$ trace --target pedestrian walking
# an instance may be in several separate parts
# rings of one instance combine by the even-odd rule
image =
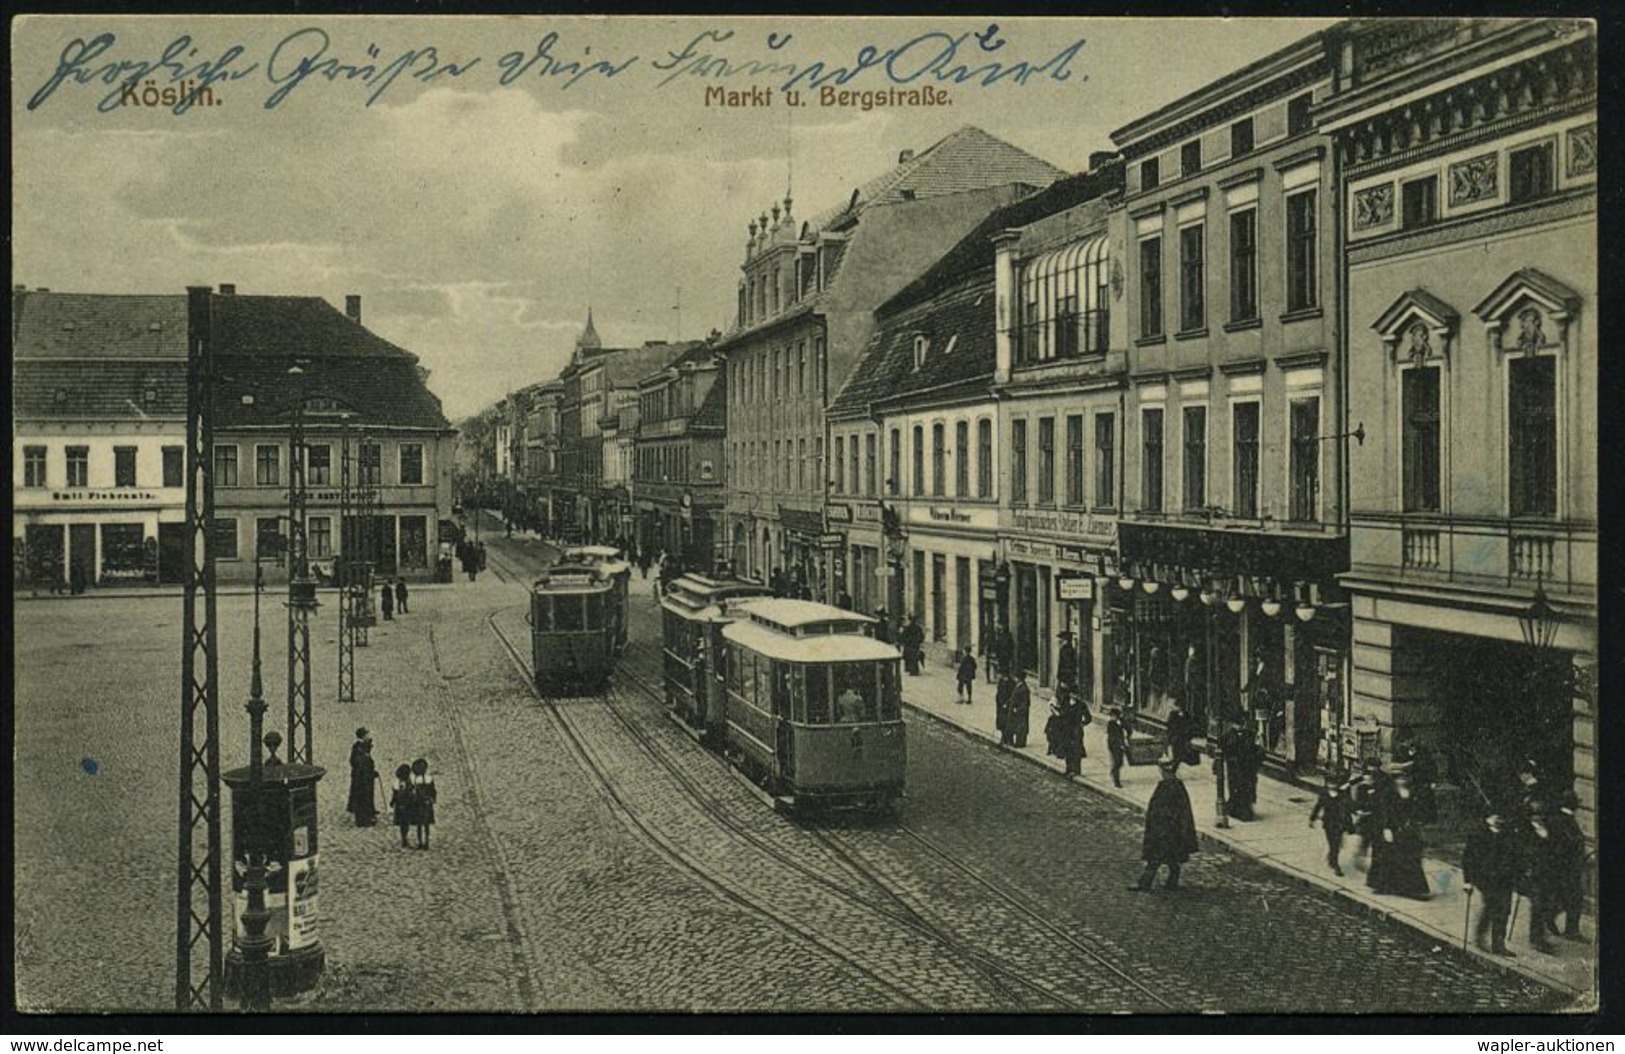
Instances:
[[[999,733],[1001,745],[1012,745],[1010,714],[1012,697],[1016,683],[1007,671],[1000,676],[995,692],[995,716],[996,728]]]
[[[484,543],[481,541],[475,543],[475,549],[477,557],[477,570],[482,571],[487,570],[487,552]]]
[[[1152,795],[1146,812],[1142,851],[1145,868],[1131,890],[1146,891],[1150,889],[1160,867],[1167,866],[1168,872],[1165,889],[1178,889],[1182,866],[1199,849],[1188,791],[1178,777],[1179,759],[1165,753],[1158,762],[1161,778]]]
[[[1193,739],[1196,731],[1194,723],[1177,700],[1171,708],[1166,719],[1166,750],[1181,764],[1194,765],[1199,763],[1199,756],[1193,744]]]
[[[70,591],[72,595],[79,595],[85,592],[88,584],[88,574],[84,564],[75,559],[70,568]]]
[[[1546,922],[1548,933],[1574,940],[1584,940],[1579,923],[1584,899],[1584,877],[1586,861],[1585,838],[1575,815],[1579,800],[1571,790],[1560,796],[1557,809],[1549,816],[1548,827],[1551,833],[1551,848],[1552,856],[1550,878],[1553,888]],[[1558,913],[1564,915],[1564,928],[1559,932],[1555,918]]]
[[[1121,708],[1112,707],[1106,729],[1107,744],[1110,757],[1110,773],[1114,786],[1122,787],[1120,774],[1127,757],[1129,732]]]
[[[1026,746],[1029,729],[1031,694],[1027,684],[1025,671],[1016,671],[1011,695],[1009,712],[1007,716],[1007,728],[1010,745],[1019,749]]]
[[[1262,757],[1254,737],[1241,721],[1233,721],[1221,741],[1221,748],[1227,781],[1226,812],[1231,818],[1251,822],[1255,817],[1257,779]]]
[[[967,705],[973,704],[973,692],[977,671],[977,663],[971,651],[968,647],[961,652],[957,666],[957,696],[959,701]]]
[[[375,825],[378,813],[374,791],[377,772],[372,756],[373,741],[368,728],[361,727],[356,730],[356,740],[353,744],[350,755],[350,791],[346,810],[352,814],[356,827],[369,827]]]
[[[380,594],[380,610],[384,621],[392,621],[394,608],[394,594],[389,583],[386,579],[381,585]]]
[[[1309,824],[1311,828],[1320,819],[1327,846],[1327,862],[1333,873],[1341,877],[1344,873],[1340,865],[1340,858],[1345,836],[1353,830],[1353,812],[1348,788],[1343,773],[1328,776],[1309,817]]]
[[[429,774],[427,760],[420,757],[411,764],[413,799],[413,818],[416,828],[416,848],[427,850],[429,846],[429,832],[436,820],[435,811],[437,793],[433,778]]]
[[[884,607],[876,608],[875,617],[877,622],[874,628],[875,639],[884,643],[892,643],[892,636],[888,614]]]
[[[1373,891],[1382,894],[1392,894],[1427,900],[1431,892],[1422,864],[1424,846],[1420,810],[1407,770],[1393,772],[1388,784],[1379,795],[1375,812],[1375,826],[1378,836],[1373,845],[1367,883]]]
[[[402,763],[395,771],[396,781],[391,793],[390,806],[393,820],[399,831],[401,848],[408,848],[408,830],[416,823],[415,806],[415,795],[412,778],[412,770],[410,764]]]
[[[1516,841],[1499,814],[1492,813],[1484,818],[1483,825],[1468,836],[1463,859],[1463,879],[1470,895],[1475,889],[1482,901],[1474,933],[1478,947],[1500,956],[1514,957],[1505,945],[1513,895],[1519,872],[1519,849]]]
[[[1050,753],[1063,759],[1066,775],[1081,775],[1081,761],[1086,755],[1084,740],[1084,727],[1092,721],[1092,715],[1081,695],[1073,690],[1069,682],[1058,686],[1052,705],[1052,714],[1048,725]]]
[[[1380,772],[1373,766],[1368,765],[1362,770],[1359,780],[1350,787],[1351,825],[1358,840],[1353,864],[1357,869],[1368,867],[1369,858],[1379,834],[1376,828],[1376,803],[1382,787]]]
[[[1545,801],[1537,797],[1526,803],[1529,813],[1522,832],[1523,850],[1519,890],[1530,900],[1528,942],[1533,949],[1545,954],[1556,954],[1547,937],[1555,930],[1555,903],[1559,890],[1559,862],[1562,849],[1554,835],[1551,813]]]
[[[399,612],[404,615],[408,612],[408,587],[405,578],[397,578],[395,585],[395,592],[396,606]]]
[[[911,615],[900,635],[906,672],[911,675],[919,675],[921,671],[922,652],[924,633],[917,616]]]
[[[1068,629],[1063,629],[1059,635],[1060,644],[1058,650],[1056,677],[1057,684],[1077,687],[1079,670],[1077,649],[1074,643],[1074,634]]]

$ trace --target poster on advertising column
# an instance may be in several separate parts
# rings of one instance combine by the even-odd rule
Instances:
[[[287,901],[287,931],[286,948],[291,951],[311,945],[318,940],[319,918],[318,879],[318,857],[313,856],[291,861],[288,868],[290,892]]]

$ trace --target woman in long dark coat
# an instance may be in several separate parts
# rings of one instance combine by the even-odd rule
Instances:
[[[1051,748],[1053,753],[1064,761],[1066,774],[1070,776],[1081,774],[1081,761],[1085,754],[1083,738],[1083,717],[1086,706],[1080,694],[1072,690],[1070,685],[1063,684],[1057,688],[1054,704],[1054,721]]]
[[[1368,875],[1368,885],[1376,893],[1401,895],[1426,900],[1430,894],[1429,884],[1422,865],[1423,841],[1420,805],[1411,786],[1408,774],[1401,773],[1394,776],[1379,796],[1374,817],[1375,838]]]
[[[1187,790],[1177,776],[1178,760],[1165,754],[1159,763],[1162,778],[1153,793],[1147,809],[1142,846],[1142,857],[1146,865],[1139,879],[1131,889],[1143,891],[1150,889],[1158,868],[1166,864],[1169,874],[1165,888],[1177,889],[1182,866],[1198,849],[1194,819]]]
[[[350,789],[347,809],[354,817],[355,825],[359,827],[373,826],[376,822],[378,812],[373,789],[377,776],[376,767],[371,755],[373,743],[369,732],[365,727],[356,729],[356,741],[352,746],[350,757]]]
[[[1025,679],[1025,673],[1018,671],[1015,677],[1015,683],[1011,693],[1010,708],[1006,720],[1007,742],[1018,748],[1025,747],[1029,729],[1031,694]]]
[[[996,727],[1000,734],[1001,744],[1007,745],[1011,744],[1010,727],[1010,707],[1015,685],[1014,679],[1006,671],[1001,674],[996,688],[995,703]]]

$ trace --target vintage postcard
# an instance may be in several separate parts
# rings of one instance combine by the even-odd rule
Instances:
[[[1598,27],[1564,18],[1294,19],[31,15],[11,24],[15,1007],[26,1014],[737,1012],[1151,1014],[1586,1014],[1597,1011]]]

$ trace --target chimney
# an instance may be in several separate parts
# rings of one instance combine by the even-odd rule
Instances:
[[[913,160],[916,152],[912,149],[904,149],[899,153],[898,160],[898,164],[904,164]]]
[[[1116,153],[1111,151],[1092,151],[1089,155],[1089,171],[1096,171],[1116,158]]]
[[[229,296],[235,295],[236,291],[236,284],[228,283],[222,283],[219,287],[219,291],[220,295]]]
[[[361,296],[357,294],[348,294],[346,297],[346,314],[350,319],[359,324],[361,321]]]

